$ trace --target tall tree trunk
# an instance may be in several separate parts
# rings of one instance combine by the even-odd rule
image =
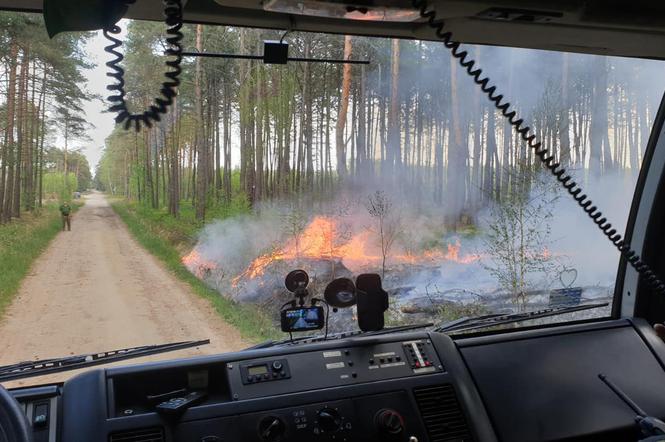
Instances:
[[[40,129],[38,161],[38,178],[39,182],[38,187],[39,187],[38,194],[38,205],[41,209],[43,205],[43,177],[44,173],[43,169],[44,165],[44,145],[46,130],[46,91],[47,85],[48,67],[44,66],[42,81],[41,101],[40,110],[41,108]]]
[[[232,196],[231,177],[231,132],[230,128],[231,122],[231,100],[228,83],[224,91],[224,142],[223,146],[224,152],[224,165],[223,180],[224,194],[227,202],[230,202]]]
[[[465,191],[464,187],[466,174],[466,158],[468,155],[468,147],[464,145],[460,112],[458,73],[457,63],[451,62],[451,104],[452,122],[451,135],[449,140],[447,164],[447,184],[446,182],[448,208],[447,211],[450,218],[451,224],[455,225],[459,221],[462,214],[465,198]]]
[[[264,83],[264,70],[260,67],[257,71],[256,87],[257,101],[256,129],[255,152],[255,168],[256,166],[255,175],[256,179],[255,184],[256,188],[254,198],[259,201],[263,196],[264,179],[264,166],[263,162],[264,158],[263,129],[264,122],[263,113],[267,112],[264,106],[264,93],[263,89]]]
[[[500,184],[497,185],[500,193],[495,196],[499,201],[502,196],[508,194],[510,187],[511,174],[510,171],[511,144],[513,131],[512,125],[506,120],[503,125],[502,162],[496,165],[498,170],[496,172],[498,177],[500,177]],[[508,62],[508,81],[507,96],[512,97],[513,95],[513,79],[514,75],[513,68],[513,51],[510,51]]]
[[[13,201],[13,188],[14,178],[13,174],[14,160],[14,135],[15,113],[16,83],[17,69],[18,45],[15,39],[10,42],[9,57],[9,77],[7,93],[6,110],[6,124],[4,148],[2,154],[2,168],[0,180],[0,222],[7,222],[11,216],[11,208]]]
[[[607,101],[607,60],[603,57],[598,57],[594,62],[593,70],[594,86],[594,90],[592,98],[593,105],[591,118],[590,139],[590,154],[589,171],[592,176],[598,176],[602,174],[604,170],[612,167],[609,155],[609,147]]]
[[[473,97],[473,106],[475,117],[473,133],[473,165],[471,183],[472,189],[482,189],[481,184],[482,172],[482,163],[481,159],[482,155],[481,134],[484,117],[484,110],[485,104],[481,102],[480,89],[476,88]],[[474,192],[473,197],[473,207],[479,207],[482,199],[482,194],[479,192]],[[478,61],[481,54],[481,48],[478,45],[475,56]],[[507,143],[504,135],[504,149],[507,153]],[[510,61],[508,64],[510,70]]]
[[[388,172],[392,173],[400,164],[401,155],[400,140],[399,101],[399,82],[400,60],[400,39],[392,39],[391,60],[391,81],[390,106],[388,116],[388,137],[387,150],[386,154],[387,158]]]
[[[367,147],[366,134],[367,127],[366,114],[366,80],[365,67],[361,65],[360,85],[359,85],[358,110],[357,118],[358,128],[356,136],[356,166],[355,171],[356,175],[363,177],[367,176],[367,164],[368,160],[366,151]]]
[[[495,190],[495,162],[497,146],[496,144],[495,121],[495,115],[492,107],[488,107],[487,118],[486,152],[485,161],[485,170],[483,182],[483,190],[489,200],[495,199],[494,188]]]
[[[27,91],[29,72],[29,46],[24,47],[19,76],[18,110],[17,117],[17,140],[16,165],[14,189],[13,216],[19,218],[21,211],[21,199],[23,187],[23,173],[25,169],[25,150],[27,150],[25,128],[26,128]]]
[[[341,91],[338,115],[336,126],[336,147],[337,169],[338,175],[341,180],[345,179],[347,175],[346,150],[346,144],[344,138],[344,131],[346,124],[349,102],[351,79],[351,64],[343,64],[343,70],[342,87]],[[350,59],[352,51],[352,37],[346,34],[344,42],[344,60]]]
[[[197,166],[195,212],[196,220],[203,220],[205,217],[207,193],[207,150],[203,121],[203,109],[201,85],[202,79],[202,72],[201,59],[197,57],[195,68],[195,81],[194,85],[195,91],[195,103],[197,124],[196,143],[198,161]],[[196,25],[196,50],[202,53],[203,49],[202,39],[203,25]]]
[[[169,167],[168,196],[168,206],[169,214],[175,217],[179,217],[180,183],[180,158],[179,151],[181,126],[180,105],[180,100],[176,97],[174,101],[173,110],[170,116],[170,126],[173,128],[170,139],[170,148],[168,149],[169,155],[168,161]]]
[[[560,112],[561,116],[560,121],[560,142],[561,149],[559,161],[562,165],[567,166],[569,165],[571,160],[570,143],[569,130],[570,132],[569,123],[569,61],[570,55],[564,52],[562,55],[561,91],[561,106],[562,108]]]
[[[308,191],[313,192],[314,188],[314,171],[313,151],[314,147],[313,134],[313,112],[311,86],[312,78],[311,68],[309,63],[305,63],[303,77],[303,99],[305,104],[304,121],[304,145],[306,161],[306,183]],[[311,39],[306,35],[304,43],[304,56],[309,58],[311,49]]]
[[[36,128],[38,124],[39,108],[39,104],[35,103],[37,74],[37,64],[36,61],[33,65],[31,80],[31,93],[29,115],[28,121],[29,121],[28,139],[25,166],[25,210],[30,211],[34,210],[35,198],[34,188],[35,178],[35,168],[34,160],[36,144]]]

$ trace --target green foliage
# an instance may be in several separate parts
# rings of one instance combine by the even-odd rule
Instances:
[[[490,313],[489,309],[480,302],[463,303],[449,302],[438,307],[436,316],[436,320],[440,322],[446,322],[468,317],[474,317]]]
[[[23,279],[28,273],[33,262],[44,250],[61,229],[61,220],[57,205],[45,205],[39,212],[24,214],[22,218],[0,226],[0,316],[10,304],[18,290]],[[75,204],[71,207],[76,211],[80,206],[80,204]]]
[[[2,127],[6,129],[11,127],[16,137],[1,136],[0,141],[0,167],[3,177],[21,176],[21,186],[0,188],[5,194],[0,196],[0,200],[21,202],[21,207],[5,207],[0,210],[0,218],[5,221],[12,217],[17,217],[21,208],[31,211],[38,205],[40,176],[45,170],[49,172],[66,172],[65,167],[56,168],[43,167],[42,148],[48,149],[56,132],[64,138],[65,148],[71,148],[72,141],[85,139],[87,130],[91,127],[83,110],[84,102],[93,97],[85,88],[84,70],[91,67],[82,48],[91,33],[68,33],[49,39],[41,15],[15,12],[0,12],[0,56],[3,68],[3,87],[0,93],[0,101],[2,108]],[[84,156],[79,151],[68,158],[68,171],[76,171],[79,187],[71,186],[69,180],[63,180],[62,186],[58,186],[51,177],[51,189],[46,190],[60,198],[69,198],[68,193],[88,187],[91,177],[89,167]]]
[[[557,190],[556,183],[536,171],[525,163],[511,172],[511,179],[518,184],[518,190],[512,192],[500,203],[495,204],[491,210],[491,218],[488,222],[485,238],[485,251],[490,260],[483,265],[497,280],[502,288],[511,294],[514,303],[521,308],[525,307],[528,292],[536,286],[541,287],[551,281],[558,268],[558,262],[549,252],[553,242],[551,235],[552,210],[559,196]]]
[[[133,204],[122,201],[115,201],[111,205],[128,227],[130,231],[142,246],[163,262],[169,271],[175,276],[186,283],[200,296],[210,301],[221,318],[238,329],[243,337],[252,342],[274,338],[279,336],[268,315],[254,306],[239,304],[223,297],[192,274],[181,262],[181,250],[185,244],[193,240],[197,225],[193,221],[194,214],[192,209],[183,211],[183,216],[179,219],[172,218],[164,211],[151,209],[139,204]]]
[[[72,195],[75,190],[79,188],[79,185],[75,173],[69,172],[66,180],[63,172],[49,172],[44,174],[43,181],[45,200],[69,201],[72,199]]]
[[[85,155],[79,150],[76,150],[67,152],[67,172],[75,174],[77,185],[72,189],[82,192],[88,189],[92,186],[92,177],[89,163]],[[54,147],[47,150],[44,155],[44,170],[48,173],[61,172],[65,169],[64,165],[65,151]]]

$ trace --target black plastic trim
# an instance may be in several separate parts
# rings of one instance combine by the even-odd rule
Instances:
[[[643,340],[663,369],[665,370],[665,344],[661,338],[657,336],[653,328],[646,320],[638,318],[631,318],[631,322],[637,332]]]
[[[597,322],[570,325],[566,324],[555,328],[535,328],[530,330],[516,331],[512,333],[489,335],[456,340],[457,347],[462,348],[504,342],[514,341],[549,336],[553,336],[578,333],[581,332],[631,326],[631,322],[627,319],[611,319]]]
[[[624,241],[629,244],[631,243],[636,221],[640,206],[646,181],[651,168],[651,164],[660,136],[665,119],[665,94],[664,94],[654,121],[644,155],[642,164],[636,185],[634,194],[624,235]],[[627,267],[628,263],[622,254],[618,267],[612,309],[612,317],[619,317],[621,313],[622,298]],[[636,251],[644,258],[648,258],[650,254],[649,243],[650,232],[653,227],[654,208],[652,205],[651,212],[643,249]],[[640,304],[640,296],[645,293],[650,294],[649,286],[639,283],[635,301],[635,314],[637,317],[638,311],[638,304]],[[658,193],[662,195],[663,184],[662,179],[659,185]],[[654,207],[658,202],[658,197],[654,201]],[[654,271],[658,272],[658,268],[654,268]]]
[[[14,398],[18,400],[31,399],[48,398],[60,395],[60,387],[57,385],[46,385],[48,386],[28,387],[26,388],[14,389],[10,391]]]
[[[476,384],[453,341],[438,333],[431,333],[431,339],[435,348],[444,364],[446,369],[451,375],[455,381],[453,385],[472,433],[475,437],[475,440],[493,442],[498,440],[491,423],[489,416],[482,400]],[[449,355],[457,355],[451,359]]]

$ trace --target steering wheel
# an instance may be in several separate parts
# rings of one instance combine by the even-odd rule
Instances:
[[[32,434],[29,422],[21,406],[11,394],[0,384],[0,442],[32,442]]]

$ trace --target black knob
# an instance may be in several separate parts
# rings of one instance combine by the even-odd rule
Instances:
[[[274,361],[272,364],[272,366],[273,370],[277,371],[281,371],[283,367],[282,363],[279,361]]]
[[[334,432],[339,430],[341,426],[341,417],[336,409],[329,408],[323,408],[317,412],[318,424],[319,428],[324,432]]]
[[[375,424],[380,432],[390,434],[397,434],[401,433],[404,429],[404,424],[402,416],[397,412],[393,410],[387,409],[382,409],[377,412],[375,416]]]
[[[282,441],[284,436],[285,430],[285,425],[283,421],[279,418],[274,416],[266,416],[260,421],[258,430],[259,436],[262,440],[270,442],[278,442]]]

